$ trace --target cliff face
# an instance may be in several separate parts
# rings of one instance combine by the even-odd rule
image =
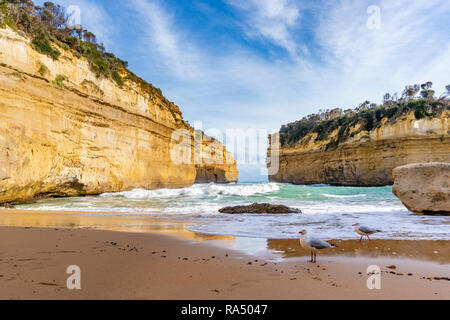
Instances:
[[[380,126],[368,132],[364,130],[360,131],[358,126],[351,129],[355,134],[336,148],[328,149],[327,145],[338,135],[339,128],[334,131],[326,141],[316,141],[317,133],[310,133],[294,146],[283,145],[280,149],[280,167],[278,173],[270,177],[270,181],[298,184],[325,184],[351,186],[377,186],[392,185],[394,181],[392,171],[396,167],[412,163],[425,162],[450,162],[450,141],[449,122],[450,112],[446,109],[436,118],[424,118],[417,121],[413,112],[403,116],[391,124],[387,118],[383,120]],[[273,150],[269,146],[269,154]]]
[[[235,162],[222,145],[216,141],[201,143],[201,149],[213,149],[212,154],[226,156],[226,164],[194,163],[194,159],[184,164],[174,163],[171,159],[171,150],[180,142],[173,138],[174,130],[184,130],[190,150],[194,154],[194,130],[183,120],[180,110],[155,90],[151,93],[143,91],[137,83],[128,80],[121,88],[110,80],[96,77],[85,59],[79,58],[66,50],[57,61],[34,51],[28,40],[8,29],[0,29],[0,203],[25,201],[43,196],[69,196],[95,194],[120,191],[139,187],[151,189],[165,187],[174,188],[192,185],[201,176],[201,182],[236,182],[238,174]]]

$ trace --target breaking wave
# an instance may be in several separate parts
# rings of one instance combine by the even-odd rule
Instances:
[[[187,224],[188,229],[199,233],[257,238],[297,238],[299,230],[306,228],[312,234],[317,234],[327,238],[353,239],[355,235],[352,225],[357,222],[385,231],[377,237],[387,239],[429,239],[450,240],[448,230],[450,223],[449,217],[433,217],[412,215],[393,194],[391,187],[362,188],[352,187],[337,187],[325,185],[301,186],[276,183],[239,183],[226,185],[210,184],[201,184],[179,189],[144,190],[140,189],[116,193],[107,193],[94,197],[44,199],[34,204],[23,205],[18,208],[52,211],[69,211],[71,216],[79,214],[81,221],[88,215],[101,217],[108,228],[116,222],[122,229],[127,226],[134,230],[155,224],[155,219],[165,223],[181,222]],[[245,205],[255,202],[266,202],[285,205],[301,209],[304,214],[281,215],[229,215],[220,213],[219,209],[226,206]]]
[[[155,190],[135,189],[130,191],[115,193],[106,193],[99,196],[103,197],[121,197],[129,199],[152,199],[190,197],[213,197],[228,196],[247,197],[255,195],[260,195],[278,192],[280,189],[279,185],[275,183],[269,183],[267,184],[231,184],[227,185],[209,184],[199,184],[180,189],[163,189]]]

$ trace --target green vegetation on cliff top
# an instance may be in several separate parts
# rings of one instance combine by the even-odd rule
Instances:
[[[307,143],[311,141],[311,137],[305,138],[312,133],[316,133],[315,142],[328,141],[326,148],[328,150],[337,148],[339,144],[344,142],[348,139],[363,131],[369,132],[381,126],[385,119],[390,123],[394,123],[398,118],[414,111],[415,119],[421,119],[427,117],[437,117],[445,110],[450,110],[450,85],[446,85],[446,92],[439,98],[435,98],[435,93],[432,89],[432,83],[428,82],[420,85],[407,86],[399,99],[397,94],[392,95],[386,94],[383,98],[383,104],[379,105],[366,101],[354,110],[349,109],[345,110],[338,108],[332,110],[320,111],[319,114],[312,114],[298,121],[282,126],[280,133],[280,142],[282,146],[293,146],[299,143]],[[337,130],[339,130],[336,137],[331,140],[330,135]]]
[[[95,35],[78,25],[74,26],[69,25],[69,17],[64,8],[51,2],[45,2],[43,7],[37,6],[30,0],[0,0],[0,28],[4,28],[8,27],[31,39],[31,42],[35,50],[50,57],[55,60],[58,60],[61,54],[61,50],[71,50],[73,54],[79,57],[83,57],[87,59],[93,72],[99,77],[109,78],[116,82],[118,86],[123,86],[125,79],[134,82],[140,86],[143,91],[149,94],[156,93],[162,96],[161,90],[143,80],[127,69],[128,63],[120,59],[113,54],[105,51],[104,45],[98,43]]]

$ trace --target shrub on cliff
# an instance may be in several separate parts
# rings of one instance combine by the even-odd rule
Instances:
[[[45,65],[41,65],[38,71],[41,76],[43,76],[47,73],[48,69]]]
[[[67,79],[67,77],[63,75],[58,75],[55,79],[53,83],[59,87],[63,88],[64,86],[64,81],[68,80]]]
[[[427,100],[423,99],[420,100],[410,101],[407,106],[409,110],[414,110],[414,112],[416,119],[421,119],[426,117],[427,116],[432,116],[432,113],[427,112],[427,109],[431,109],[432,107],[428,102]]]
[[[61,54],[60,51],[52,47],[51,41],[46,33],[41,29],[38,29],[32,41],[33,48],[40,53],[50,56],[53,60],[57,60]]]
[[[280,130],[280,141],[283,146],[293,146],[297,143],[308,143],[311,139],[302,140],[310,134],[316,134],[316,142],[329,141],[326,146],[326,150],[335,149],[343,142],[361,132],[365,131],[369,132],[377,128],[385,121],[394,122],[400,117],[413,112],[416,119],[422,119],[426,117],[434,117],[440,114],[444,110],[449,110],[450,106],[450,84],[446,88],[446,92],[438,99],[434,98],[434,93],[431,81],[421,85],[406,86],[401,98],[397,99],[397,94],[392,95],[388,94],[384,95],[383,100],[383,104],[379,105],[366,101],[358,106],[355,110],[346,110],[345,112],[337,108],[332,110],[322,111],[318,114],[309,115],[298,121],[283,126]],[[339,128],[336,136],[332,138],[329,136]]]
[[[4,28],[7,26],[14,30],[25,33],[30,39],[35,50],[56,60],[60,57],[61,52],[58,48],[65,50],[71,50],[74,55],[78,57],[83,57],[87,59],[93,72],[99,77],[103,77],[110,78],[120,86],[124,85],[124,80],[121,75],[123,73],[128,73],[127,79],[136,82],[146,92],[151,93],[155,92],[162,95],[161,90],[148,83],[127,70],[128,63],[116,57],[114,54],[106,52],[104,46],[98,43],[95,35],[87,30],[80,28],[74,28],[68,24],[69,18],[64,7],[55,4],[51,2],[45,2],[42,7],[36,5],[30,0],[0,0],[0,28]]]

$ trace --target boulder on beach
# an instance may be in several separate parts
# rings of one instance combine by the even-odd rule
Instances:
[[[415,213],[419,213],[431,215],[450,215],[450,163],[416,163],[395,168],[393,172],[395,183],[393,188],[393,192],[409,210]]]
[[[265,203],[256,203],[246,206],[242,206],[226,207],[219,210],[220,213],[235,214],[281,214],[298,213],[302,213],[300,209],[292,208],[282,205],[276,205]]]

